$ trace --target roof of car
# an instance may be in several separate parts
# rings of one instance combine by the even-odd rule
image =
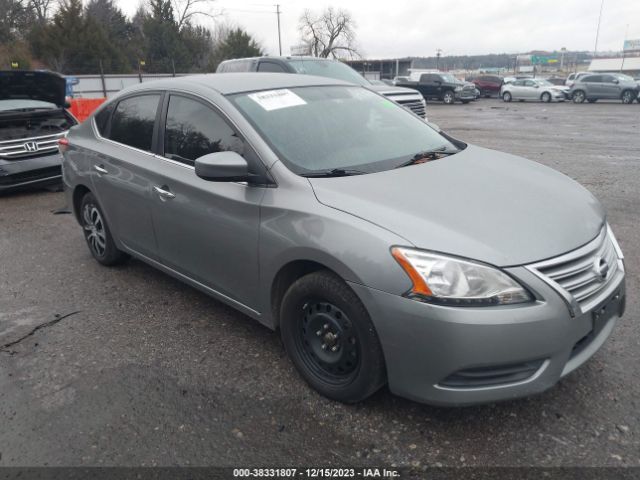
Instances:
[[[297,55],[293,56],[271,56],[249,57],[225,60],[220,63],[230,63],[246,61],[269,60],[280,60],[285,61],[292,60],[315,61],[325,61],[336,62],[340,60],[330,58],[318,57],[302,55]]]
[[[151,82],[147,82],[128,88],[127,92],[160,88],[183,88],[188,89],[190,85],[195,85],[207,87],[224,95],[244,92],[311,86],[336,85],[353,85],[343,81],[331,78],[317,76],[285,73],[260,73],[245,72],[241,73],[223,73],[192,75],[159,80]]]

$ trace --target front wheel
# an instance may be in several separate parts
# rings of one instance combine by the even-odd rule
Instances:
[[[282,302],[280,327],[282,339],[286,350],[296,368],[306,382],[324,396],[341,402],[352,403],[366,399],[381,387],[386,381],[386,372],[381,346],[367,310],[355,294],[342,279],[329,271],[319,271],[307,275],[294,282],[285,295]]]
[[[448,105],[453,104],[455,101],[455,96],[453,92],[452,91],[448,91],[444,93],[443,98],[443,102]]]
[[[622,93],[622,103],[627,104],[632,104],[636,97],[636,93],[630,90],[627,90]]]
[[[80,207],[80,219],[86,242],[93,257],[100,263],[107,266],[117,265],[127,259],[128,255],[117,248],[112,237],[103,212],[97,201],[92,193],[87,192],[82,199]]]
[[[547,92],[544,92],[541,96],[541,101],[545,103],[547,103],[551,102],[551,94]]]
[[[512,100],[512,96],[510,92],[504,92],[502,97],[504,102],[511,102]]]

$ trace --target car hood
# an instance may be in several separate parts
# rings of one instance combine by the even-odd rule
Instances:
[[[317,198],[324,205],[352,214],[393,232],[417,247],[474,259],[503,267],[526,264],[556,256],[579,247],[596,237],[604,223],[604,211],[595,197],[579,184],[563,174],[537,163],[515,156],[470,145],[460,153],[435,161],[372,174],[333,178],[310,179]]]
[[[46,71],[0,71],[0,100],[13,99],[24,99],[37,100],[52,103],[60,107],[65,106],[66,81],[64,77],[55,73]]]

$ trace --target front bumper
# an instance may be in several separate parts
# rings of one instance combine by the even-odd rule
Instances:
[[[62,158],[59,152],[32,158],[17,160],[4,160],[0,159],[0,192],[36,186],[46,185],[60,182],[61,178],[61,164]]]
[[[464,91],[454,92],[454,96],[456,100],[463,101],[472,101],[476,99],[476,95],[474,91],[468,91]]]
[[[513,399],[545,391],[592,356],[603,344],[624,312],[625,286],[623,275],[608,287],[597,307],[598,311],[606,304],[606,313],[597,316],[591,311],[572,318],[565,302],[549,285],[522,267],[509,269],[510,273],[519,278],[543,299],[530,304],[486,308],[446,307],[424,303],[355,284],[350,285],[361,299],[369,312],[380,339],[385,357],[390,390],[397,395],[433,405],[458,406]],[[519,365],[529,366],[529,373],[525,375],[500,375],[513,370]],[[490,380],[480,385],[484,371]]]

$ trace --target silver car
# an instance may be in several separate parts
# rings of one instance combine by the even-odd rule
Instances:
[[[599,99],[620,100],[625,104],[632,104],[638,97],[640,87],[636,81],[631,77],[627,75],[618,73],[603,73],[583,76],[576,81],[571,88],[570,93],[572,99],[574,103],[583,103],[585,100],[590,103],[594,103]]]
[[[542,392],[588,360],[604,343],[625,309],[625,289],[623,257],[599,202],[584,188],[566,176],[537,163],[455,140],[390,100],[361,86],[309,75],[232,73],[178,78],[140,84],[120,93],[61,141],[65,189],[93,257],[104,266],[121,263],[130,255],[175,277],[279,331],[288,354],[302,377],[324,396],[344,402],[362,401],[386,383],[395,394],[430,404],[459,405],[508,399]]]
[[[545,80],[539,79],[520,79],[504,84],[501,89],[501,97],[506,102],[511,102],[512,100],[527,101],[558,102],[563,102],[566,98],[566,94],[569,89],[563,86],[557,86]]]

